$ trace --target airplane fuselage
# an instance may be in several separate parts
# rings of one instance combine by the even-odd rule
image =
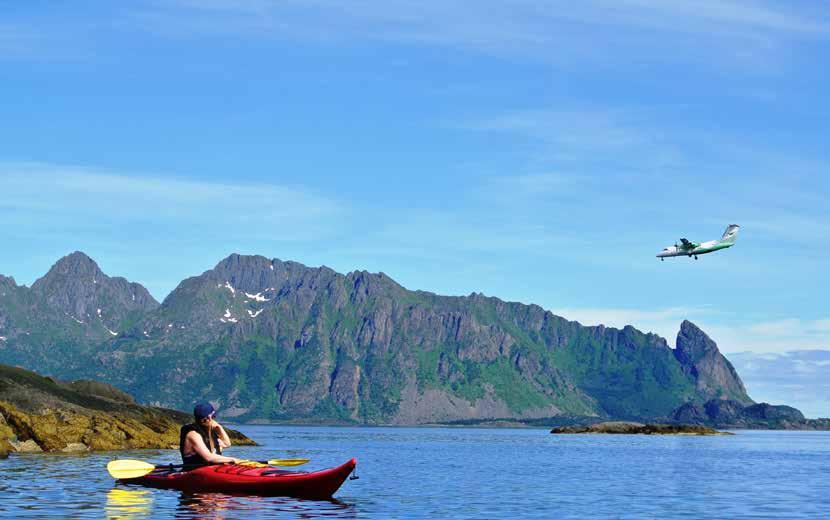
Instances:
[[[726,228],[720,240],[713,240],[701,243],[694,243],[682,237],[681,244],[668,247],[659,252],[656,256],[662,260],[667,257],[688,256],[697,259],[698,255],[706,254],[731,247],[735,243],[740,227],[735,224],[731,224]]]
[[[699,244],[692,248],[688,249],[684,248],[681,246],[671,246],[658,253],[656,257],[661,258],[683,256],[688,256],[690,257],[709,253],[730,247],[735,243],[723,243],[718,240],[713,240]]]

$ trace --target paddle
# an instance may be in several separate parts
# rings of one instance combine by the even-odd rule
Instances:
[[[110,475],[116,479],[128,479],[141,477],[155,470],[157,466],[144,461],[125,459],[111,460],[107,465],[107,469]],[[290,466],[298,466],[307,463],[311,459],[274,459],[266,461],[240,461],[241,464],[251,465]],[[173,468],[198,467],[179,464],[177,465],[160,465],[160,467]]]

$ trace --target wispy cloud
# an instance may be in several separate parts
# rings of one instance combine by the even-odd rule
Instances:
[[[586,151],[616,151],[639,147],[652,141],[652,136],[647,135],[647,130],[635,122],[636,114],[619,110],[571,109],[567,110],[535,110],[513,111],[482,119],[473,119],[460,123],[460,127],[468,130],[509,132],[540,140],[549,144],[573,150]]]
[[[830,350],[812,350],[810,351],[793,351],[778,353],[767,353],[741,352],[730,354],[729,358],[743,380],[751,397],[757,401],[770,402],[774,404],[787,404],[799,408],[809,417],[830,417]]]
[[[665,214],[665,209],[653,200],[642,200],[646,197],[658,197],[678,208],[691,208],[706,200],[707,212],[678,212],[674,218],[690,217],[698,224],[702,222],[718,226],[737,221],[763,243],[793,244],[814,249],[828,246],[818,239],[830,221],[824,193],[815,189],[830,164],[820,155],[791,147],[770,151],[758,143],[749,143],[734,130],[716,129],[705,133],[665,121],[677,115],[674,111],[651,108],[626,108],[596,107],[504,111],[478,117],[462,117],[450,125],[458,129],[504,136],[504,146],[520,145],[525,152],[524,162],[515,168],[527,173],[510,175],[489,184],[494,200],[525,195],[535,192],[537,196],[558,194],[591,201],[593,208],[619,205],[623,193],[641,200],[642,204],[626,204],[626,214]],[[751,180],[735,171],[753,171]]]
[[[211,266],[224,255],[234,252],[282,255],[333,236],[348,214],[348,208],[339,201],[297,185],[219,182],[155,175],[151,176],[48,164],[0,163],[0,176],[3,194],[0,198],[0,220],[4,221],[4,243],[15,245],[0,253],[11,258],[28,258],[23,271],[8,272],[24,283],[30,283],[60,256],[79,248],[92,255],[107,271],[144,283],[156,297],[161,298],[183,278]]]
[[[311,223],[333,216],[344,209],[338,202],[298,186],[267,184],[202,181],[172,177],[122,174],[87,168],[31,163],[0,163],[0,171],[6,196],[0,199],[0,211],[27,211],[61,219],[68,214],[100,219],[109,223],[120,220],[157,221],[172,217],[204,225],[214,230],[232,230],[243,235],[265,229],[276,237],[293,235],[292,228],[300,223]]]
[[[830,33],[830,18],[823,9],[801,4],[799,13],[778,3],[754,1],[710,1],[670,0],[654,3],[643,0],[587,0],[582,2],[517,0],[509,3],[487,0],[481,2],[388,0],[384,2],[332,0],[149,0],[131,3],[100,3],[107,7],[106,22],[90,23],[89,17],[77,10],[60,11],[61,23],[23,8],[14,14],[12,21],[0,26],[0,57],[37,50],[37,55],[74,55],[67,47],[77,47],[81,56],[102,50],[98,35],[131,32],[180,40],[220,34],[247,39],[275,39],[327,45],[339,45],[366,42],[427,46],[548,63],[584,65],[588,61],[610,67],[630,66],[633,57],[637,63],[684,62],[731,72],[736,63],[743,69],[759,71],[777,70],[778,63],[786,61],[786,50],[805,40],[826,39]]]
[[[151,8],[134,9],[134,15],[148,27],[170,32],[178,25],[179,31],[236,32],[251,36],[285,37],[318,40],[368,39],[450,47],[500,54],[521,54],[539,59],[562,61],[587,58],[604,59],[612,48],[616,55],[627,50],[655,55],[660,48],[671,48],[676,59],[693,55],[723,58],[719,53],[746,60],[748,56],[764,52],[768,59],[775,46],[792,39],[826,37],[830,31],[827,18],[796,15],[772,3],[674,0],[662,2],[597,0],[582,2],[536,2],[525,0],[508,3],[488,1],[478,3],[394,0],[385,2],[321,0],[311,2],[281,1],[178,0],[154,3]]]
[[[814,320],[807,320],[796,318],[783,318],[759,322],[737,323],[727,325],[713,321],[703,320],[700,324],[718,343],[722,350],[729,352],[751,351],[757,353],[781,353],[796,350],[820,350],[830,348],[830,330],[823,329],[824,319]]]
[[[765,3],[757,1],[706,1],[672,0],[657,3],[646,0],[625,0],[621,2],[604,1],[598,3],[621,5],[641,13],[645,16],[630,18],[632,24],[656,25],[666,30],[673,29],[669,24],[681,18],[691,26],[705,32],[705,26],[726,27],[758,29],[805,34],[827,34],[830,29],[826,20],[794,15],[791,11],[779,9],[780,5]],[[616,12],[617,16],[627,18],[624,10]]]
[[[618,308],[553,308],[551,312],[586,325],[604,325],[619,328],[630,324],[641,330],[654,332],[664,337],[673,346],[681,322],[685,319],[695,322],[717,343],[721,352],[752,352],[758,354],[768,353],[774,355],[795,350],[822,350],[830,347],[830,319],[808,320],[789,318],[756,322],[741,322],[711,306],[692,307],[673,307],[649,310]]]

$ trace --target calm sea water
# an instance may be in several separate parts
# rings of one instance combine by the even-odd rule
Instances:
[[[555,436],[538,429],[366,428],[243,426],[238,428],[263,445],[235,448],[228,454],[251,459],[275,457],[307,457],[313,459],[305,468],[312,469],[338,465],[353,456],[357,458],[359,480],[347,481],[332,501],[306,501],[287,498],[240,497],[217,494],[185,495],[178,492],[115,485],[104,468],[114,456],[166,463],[177,460],[177,452],[162,450],[76,455],[19,455],[0,462],[0,517],[39,517],[146,518],[150,517],[269,518],[640,518],[830,518],[830,432],[772,432],[742,431],[733,436],[713,437],[603,436]]]

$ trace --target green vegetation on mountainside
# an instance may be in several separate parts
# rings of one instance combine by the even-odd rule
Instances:
[[[151,301],[133,303],[138,290],[133,283],[106,278],[88,258],[72,257],[36,292],[3,278],[0,285],[8,296],[0,300],[0,335],[7,338],[0,346],[9,361],[67,378],[92,377],[118,385],[142,401],[187,410],[195,400],[210,399],[238,420],[325,421],[364,423],[459,421],[486,419],[487,410],[506,410],[510,417],[529,419],[560,414],[643,419],[662,417],[686,402],[703,403],[718,393],[748,400],[739,379],[726,370],[715,371],[722,380],[699,373],[727,363],[703,332],[689,327],[688,363],[657,336],[626,328],[585,327],[556,316],[536,306],[511,303],[480,295],[449,297],[405,289],[385,275],[356,272],[344,276],[324,267],[313,269],[291,262],[233,255],[202,275],[186,279],[160,306]],[[80,304],[82,309],[103,310],[101,319],[79,320],[68,315]],[[107,315],[119,320],[115,337],[101,324]],[[416,408],[413,394],[432,398]],[[79,283],[71,274],[77,271],[83,274]],[[75,294],[88,299],[77,304]]]

